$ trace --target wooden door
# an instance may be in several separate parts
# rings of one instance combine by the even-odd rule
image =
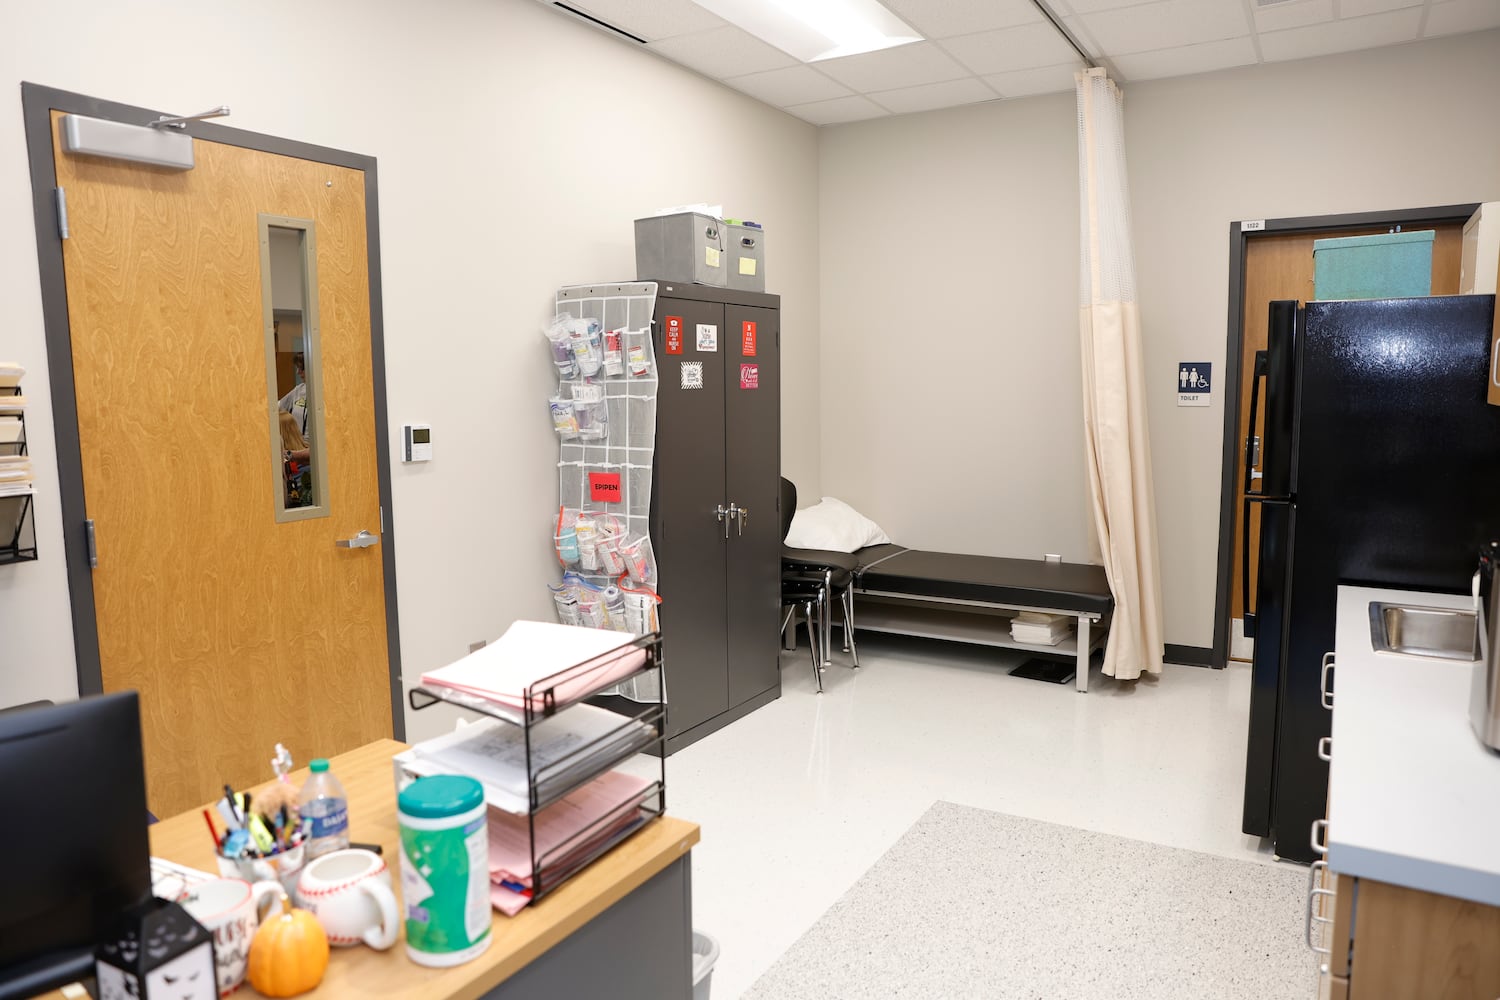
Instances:
[[[1242,619],[1245,605],[1242,580],[1242,529],[1243,505],[1237,501],[1244,493],[1244,444],[1251,434],[1263,434],[1263,411],[1253,432],[1249,426],[1249,405],[1255,353],[1267,347],[1269,302],[1288,298],[1306,302],[1313,297],[1314,280],[1313,241],[1324,238],[1369,235],[1388,232],[1389,226],[1363,229],[1264,235],[1249,239],[1245,246],[1240,405],[1238,423],[1232,575],[1231,618]],[[1462,254],[1462,224],[1406,225],[1406,230],[1434,229],[1432,295],[1457,295]],[[1257,579],[1255,557],[1259,544],[1258,515],[1252,511],[1250,585],[1252,595]]]
[[[93,577],[103,688],[140,691],[150,807],[168,815],[210,799],[226,781],[238,786],[266,780],[275,742],[285,743],[300,763],[392,735],[383,573],[380,548],[337,548],[335,540],[382,528],[378,484],[363,172],[196,139],[194,170],[176,171],[63,153],[54,112],[56,183],[66,191],[71,233],[63,248],[87,517],[95,522],[98,560]],[[275,491],[283,489],[268,438],[278,397],[268,381],[258,217],[261,213],[314,220],[327,472],[326,516],[278,523]]]

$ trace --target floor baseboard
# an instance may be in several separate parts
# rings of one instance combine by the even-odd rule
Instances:
[[[1166,644],[1164,648],[1164,663],[1204,667],[1212,667],[1212,649],[1207,647],[1201,647],[1171,644]]]

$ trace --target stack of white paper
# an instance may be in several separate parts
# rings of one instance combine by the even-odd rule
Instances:
[[[0,496],[6,496],[31,493],[33,489],[32,473],[29,458],[23,455],[0,455]]]
[[[525,733],[521,727],[490,718],[416,745],[398,759],[403,770],[414,775],[456,774],[469,776],[481,782],[489,806],[520,816],[529,812]],[[607,710],[582,703],[531,727],[531,775],[543,799],[599,766],[644,748],[656,735],[651,726]]]
[[[25,374],[25,368],[14,362],[0,362],[0,388],[11,388],[19,385],[20,381]]]
[[[634,641],[636,636],[612,631],[531,621],[517,621],[496,641],[443,668],[422,675],[421,684],[477,698],[512,718],[529,703],[533,711],[544,708],[543,700],[550,695],[556,705],[567,704],[636,672],[646,660],[643,648],[621,649]]]
[[[1038,645],[1057,645],[1073,633],[1073,619],[1067,615],[1036,612],[1022,612],[1012,620],[1011,633],[1014,641]]]

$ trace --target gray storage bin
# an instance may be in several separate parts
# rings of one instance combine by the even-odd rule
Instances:
[[[763,227],[741,224],[726,224],[725,229],[726,256],[725,267],[728,288],[758,292],[765,292],[765,259],[764,255],[765,233]]]
[[[725,228],[720,220],[700,213],[681,213],[672,215],[635,219],[635,240],[637,280],[658,279],[725,287],[728,261]]]

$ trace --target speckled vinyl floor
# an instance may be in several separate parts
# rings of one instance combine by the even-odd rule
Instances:
[[[839,1000],[859,998],[995,998],[999,1000],[1150,1000],[1314,997],[1317,993],[1310,956],[1301,941],[1306,869],[1237,860],[938,801],[744,995],[755,1000]]]

